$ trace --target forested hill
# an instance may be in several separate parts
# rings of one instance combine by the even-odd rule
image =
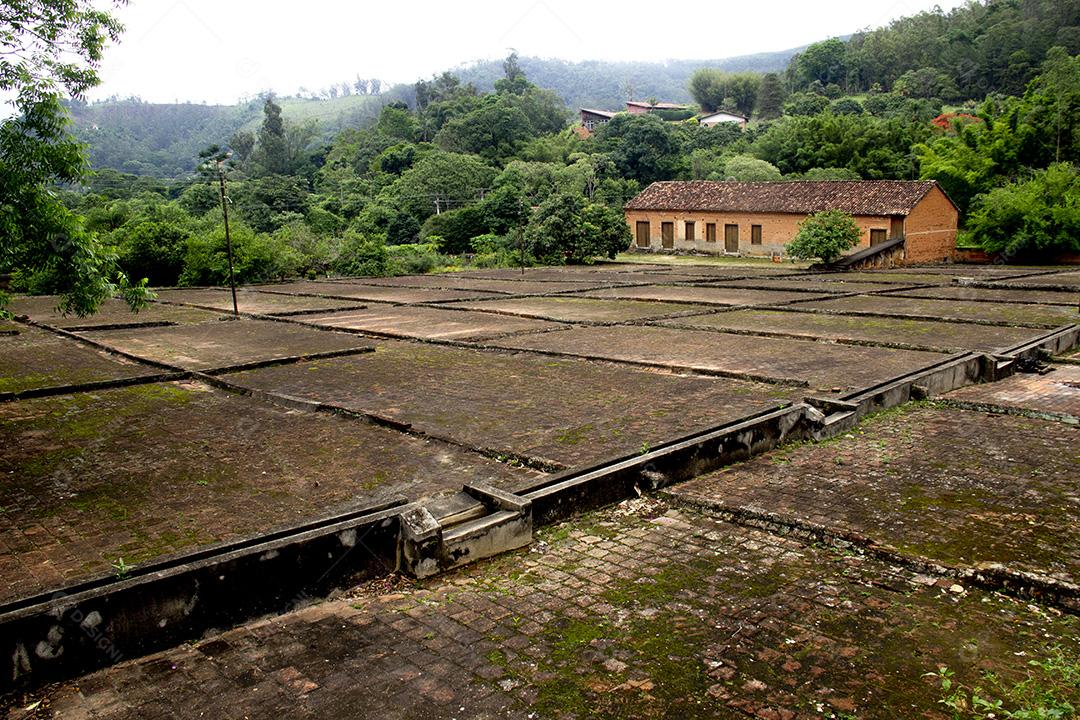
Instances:
[[[750,71],[763,73],[784,71],[793,56],[805,49],[801,47],[774,52],[762,53],[717,60],[672,60],[662,63],[589,61],[575,62],[531,57],[519,58],[520,66],[532,82],[559,95],[570,108],[591,107],[603,109],[618,109],[628,98],[629,93],[639,100],[652,97],[668,102],[691,102],[687,81],[695,70],[702,67],[710,67],[730,72]],[[465,83],[472,83],[480,90],[491,91],[495,81],[503,76],[502,61],[489,61],[452,70]]]
[[[187,103],[159,104],[129,99],[71,106],[77,137],[87,145],[93,168],[110,168],[134,174],[174,178],[193,171],[198,152],[211,144],[225,144],[238,129],[254,130],[262,117],[262,99],[230,106]],[[798,49],[718,60],[674,61],[665,63],[588,61],[573,63],[554,59],[521,58],[520,64],[530,79],[541,87],[553,90],[571,108],[586,107],[617,108],[626,100],[628,88],[639,98],[654,97],[677,102],[690,101],[687,82],[694,69],[705,66],[731,70],[781,71]],[[354,95],[317,99],[279,98],[284,119],[293,123],[318,122],[315,138],[329,142],[342,128],[370,124],[378,115],[382,105],[393,100],[413,104],[415,99],[412,85],[397,85],[378,96]],[[478,63],[452,70],[465,83],[473,83],[478,89],[489,91],[503,72],[500,60]]]
[[[193,171],[200,151],[213,144],[225,144],[239,129],[255,130],[262,118],[262,98],[231,106],[188,103],[168,104],[147,103],[136,99],[125,99],[92,104],[75,104],[70,107],[78,139],[87,145],[92,167],[116,169],[128,173],[161,177],[177,177]],[[343,127],[367,125],[377,117],[384,101],[379,97],[351,95],[329,99],[281,98],[279,102],[285,119],[295,124],[318,123],[314,137],[329,142]]]

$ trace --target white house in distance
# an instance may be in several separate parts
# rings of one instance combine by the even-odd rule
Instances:
[[[701,117],[699,121],[702,126],[711,127],[723,123],[734,123],[738,124],[740,128],[745,128],[749,119],[745,117],[737,114],[724,111],[718,111]]]

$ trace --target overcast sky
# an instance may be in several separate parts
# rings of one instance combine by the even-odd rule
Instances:
[[[134,0],[116,12],[127,27],[121,44],[108,50],[102,68],[103,84],[91,92],[90,98],[136,95],[155,102],[185,101],[227,103],[266,90],[293,95],[302,85],[312,90],[359,76],[408,83],[463,63],[506,56],[509,47],[524,55],[564,58],[624,60],[711,59],[784,49],[882,24],[939,5],[948,10],[963,0],[831,0],[826,3],[791,0],[684,2],[584,2],[580,0],[523,0],[347,2],[324,0]]]

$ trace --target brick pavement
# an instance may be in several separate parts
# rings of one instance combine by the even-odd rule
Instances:
[[[1064,364],[1053,364],[1050,372],[1043,374],[1018,374],[996,383],[970,386],[956,390],[944,396],[944,400],[989,409],[999,409],[1007,412],[1020,411],[1058,416],[1075,424],[1080,422],[1080,365]]]
[[[838,534],[857,533],[902,555],[965,568],[974,568],[984,563],[1002,563],[1011,568],[1073,583],[1080,574],[1080,549],[1075,532],[1080,520],[1080,503],[1075,482],[1080,459],[1074,429],[1056,421],[981,413],[923,404],[901,408],[867,419],[849,434],[823,443],[790,446],[674,487],[669,492],[678,497],[739,514],[773,517],[794,523],[827,528]]]
[[[913,574],[857,555],[839,553],[710,519],[694,511],[669,509],[660,501],[643,498],[543,531],[535,547],[420,584],[359,593],[352,599],[327,602],[99,672],[20,700],[19,706],[41,701],[27,717],[138,719],[171,718],[630,718],[853,718],[942,717],[936,680],[925,675],[947,664],[960,682],[973,683],[989,670],[1013,681],[1029,675],[1028,659],[1045,657],[1055,645],[1073,657],[1080,647],[1080,621],[1003,597]]]

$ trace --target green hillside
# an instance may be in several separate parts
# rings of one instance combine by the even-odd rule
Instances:
[[[199,151],[212,144],[224,144],[239,129],[255,130],[262,119],[262,99],[230,106],[187,103],[159,104],[127,99],[90,104],[74,104],[71,108],[78,138],[88,146],[92,166],[166,178],[182,176],[192,171]],[[686,82],[697,67],[707,66],[730,70],[780,71],[800,48],[713,61],[683,60],[664,63],[587,61],[574,63],[553,59],[521,58],[521,67],[536,85],[553,90],[570,108],[587,107],[616,108],[626,101],[628,88],[639,98],[655,97],[678,102],[690,101]],[[318,122],[318,139],[328,143],[342,128],[370,125],[385,102],[400,101],[413,105],[415,98],[411,84],[393,86],[378,97],[354,95],[325,99],[278,98],[286,121],[295,123]],[[490,91],[502,73],[501,61],[489,61],[453,69],[464,83],[473,83],[479,90]]]
[[[167,177],[183,176],[194,169],[199,151],[212,144],[225,144],[237,130],[256,130],[262,118],[262,99],[230,106],[187,103],[173,104],[147,103],[134,98],[90,104],[72,104],[71,111],[78,139],[87,145],[91,165],[95,168],[111,168],[134,174]],[[366,125],[376,118],[384,101],[378,97],[352,95],[333,99],[313,100],[294,98],[279,98],[285,120],[298,124],[317,122],[319,140],[328,141],[345,127]]]

